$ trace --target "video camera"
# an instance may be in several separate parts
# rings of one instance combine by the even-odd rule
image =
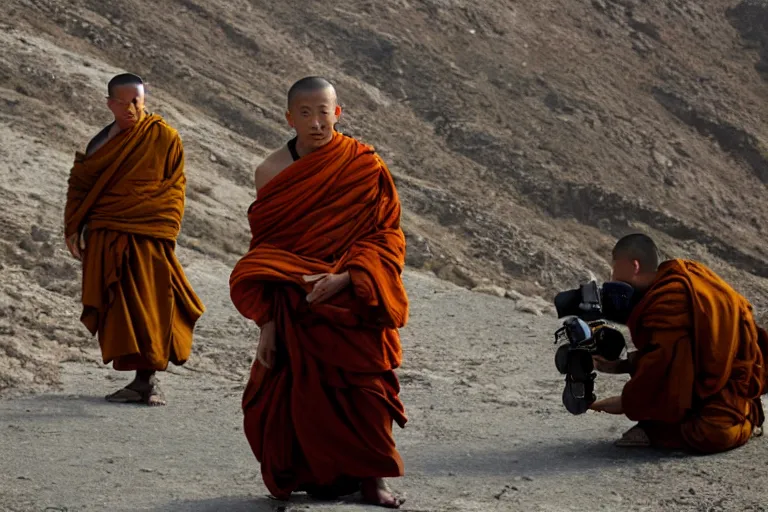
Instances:
[[[599,355],[609,361],[617,360],[627,345],[621,332],[607,324],[606,320],[618,323],[625,323],[632,306],[633,288],[626,283],[608,282],[600,288],[594,280],[575,289],[562,292],[555,297],[554,302],[558,318],[569,317],[555,333],[555,344],[567,342],[559,346],[555,354],[555,365],[559,372],[564,375],[566,384],[563,393],[563,402],[567,410],[575,415],[583,414],[596,399],[594,392],[594,383],[596,376],[592,356]]]

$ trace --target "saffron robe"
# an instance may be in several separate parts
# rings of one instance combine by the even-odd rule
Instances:
[[[82,262],[82,321],[92,334],[98,334],[104,364],[111,362],[116,370],[165,370],[170,362],[180,366],[190,357],[194,325],[204,311],[204,306],[192,288],[174,252],[184,211],[186,183],[182,142],[177,132],[158,115],[147,115],[133,127],[119,134],[88,156],[78,152],[69,178],[65,218],[65,235],[69,237],[87,227],[86,245]]]
[[[403,464],[392,435],[393,421],[403,428],[407,420],[399,394],[399,382],[394,371],[403,359],[398,329],[407,323],[408,301],[401,277],[405,262],[405,239],[400,226],[401,207],[390,172],[372,147],[336,132],[331,142],[290,165],[258,191],[258,198],[248,210],[252,237],[249,251],[236,265],[230,279],[232,301],[241,314],[261,325],[274,320],[277,340],[276,362],[269,370],[254,360],[243,400],[245,434],[260,465],[265,484],[273,495],[283,499],[304,486],[330,486],[342,480],[402,476]],[[352,284],[324,303],[310,305],[305,298],[314,285],[303,280],[305,275],[349,272]]]
[[[633,341],[638,350],[631,378],[622,391],[622,405],[627,418],[640,422],[653,444],[661,447],[682,448],[703,453],[722,452],[745,444],[751,436],[754,427],[762,425],[764,419],[760,398],[768,386],[768,376],[765,365],[768,354],[768,333],[756,324],[750,303],[707,267],[697,262],[677,259],[661,263],[656,281],[633,310],[628,322]]]

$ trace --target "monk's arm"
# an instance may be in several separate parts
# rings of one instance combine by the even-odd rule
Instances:
[[[349,252],[349,257],[342,270],[348,271],[354,292],[365,304],[376,311],[378,319],[390,327],[400,328],[405,325],[408,315],[408,301],[402,280],[402,275],[405,264],[405,237],[400,225],[401,207],[392,176],[383,161],[376,156],[379,169],[379,197],[376,230],[353,244]]]
[[[78,164],[77,162],[71,171],[68,179],[68,183],[66,199],[64,225],[65,237],[69,239],[80,235],[87,220],[86,218],[80,218],[77,214],[81,204],[88,194],[90,190],[90,184],[77,173]]]
[[[185,158],[182,140],[178,134],[174,134],[170,144],[166,158],[164,177],[166,179],[170,179],[184,171]]]
[[[628,418],[634,421],[651,420],[672,423],[680,421],[691,406],[694,381],[694,371],[690,337],[686,328],[678,329],[654,329],[647,347],[634,356],[632,375],[622,391],[622,404],[624,412]]]
[[[375,317],[389,327],[398,328],[404,326],[408,315],[408,301],[401,276],[403,271],[405,245],[403,233],[399,229],[383,229],[372,235],[355,243],[351,251],[351,256],[342,270],[348,273],[350,283],[357,298],[375,312]]]

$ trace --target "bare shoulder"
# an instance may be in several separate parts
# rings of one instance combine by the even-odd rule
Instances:
[[[93,153],[111,139],[113,135],[112,133],[112,129],[115,125],[114,122],[107,125],[94,136],[88,143],[86,147],[86,155],[90,155]]]
[[[263,187],[283,170],[290,165],[292,159],[287,147],[283,147],[273,152],[269,155],[256,167],[254,175],[255,185],[257,191]]]

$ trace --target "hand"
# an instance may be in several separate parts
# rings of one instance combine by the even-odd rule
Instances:
[[[594,402],[589,408],[593,410],[599,412],[604,412],[610,414],[623,414],[622,400],[621,396],[615,396]]]
[[[603,373],[612,374],[616,374],[629,373],[628,362],[627,360],[618,359],[614,361],[610,361],[598,355],[593,355],[592,358],[595,369]]]
[[[264,368],[270,368],[274,365],[276,352],[276,328],[273,320],[260,327],[260,337],[257,352],[257,359]]]
[[[80,233],[75,233],[66,239],[66,244],[71,254],[74,258],[82,261],[82,254],[85,248],[85,242],[83,238],[78,234]]]
[[[312,290],[307,296],[308,303],[321,303],[333,297],[350,283],[350,279],[349,272],[346,271],[341,274],[328,274],[328,273],[305,276],[303,278],[305,282],[315,283]]]

